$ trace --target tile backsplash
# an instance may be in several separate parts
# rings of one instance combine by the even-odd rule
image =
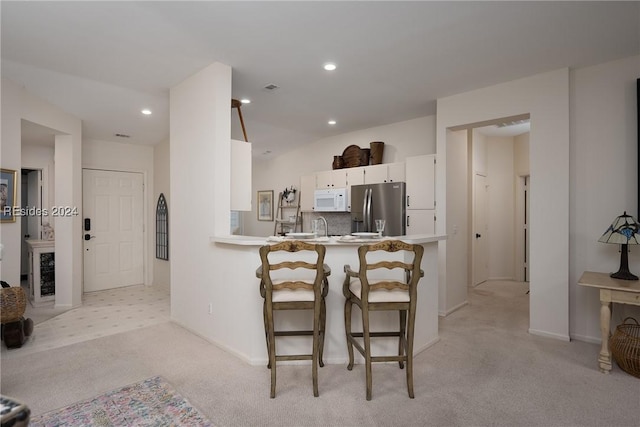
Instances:
[[[351,233],[351,214],[347,212],[323,212],[322,214],[313,212],[303,212],[302,228],[305,233],[311,231],[311,222],[321,216],[325,218],[327,222],[329,235],[346,235]]]

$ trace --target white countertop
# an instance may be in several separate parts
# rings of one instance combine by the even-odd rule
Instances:
[[[226,236],[210,236],[210,243],[219,243],[243,246],[261,246],[270,243],[287,240],[286,238],[278,238],[274,236],[268,237],[228,235]],[[379,242],[381,239],[358,239],[344,240],[339,237],[321,237],[314,239],[307,239],[303,240],[312,243],[321,243],[328,246],[336,246],[359,245],[369,243]],[[442,240],[446,240],[447,236],[443,234],[424,234],[420,235],[411,235],[391,237],[384,236],[384,239],[394,239],[401,240],[408,243],[417,244],[429,243]]]

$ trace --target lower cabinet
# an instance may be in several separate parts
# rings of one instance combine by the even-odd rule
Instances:
[[[413,209],[408,209],[406,212],[406,235],[429,234],[435,234],[435,222],[436,218],[435,214],[435,210]]]
[[[29,287],[29,296],[34,306],[40,305],[55,300],[55,241],[39,240],[27,240],[28,250],[28,259],[29,273],[28,277]]]

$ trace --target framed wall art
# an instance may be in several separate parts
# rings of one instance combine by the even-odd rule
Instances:
[[[258,204],[257,219],[260,221],[273,221],[273,200],[274,194],[273,190],[267,190],[263,191],[257,191],[257,198]]]
[[[0,180],[0,218],[1,222],[15,222],[15,216],[13,211],[13,207],[16,206],[16,181],[17,173],[15,170],[1,169]]]

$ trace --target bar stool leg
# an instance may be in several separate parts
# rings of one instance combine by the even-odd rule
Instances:
[[[349,358],[349,362],[347,368],[350,372],[353,368],[354,362],[354,358],[353,345],[351,340],[352,328],[351,322],[352,316],[352,306],[353,304],[349,298],[347,297],[345,301],[345,309],[344,307],[346,338],[347,347]]]
[[[320,324],[319,348],[319,366],[324,368],[323,355],[323,351],[325,338],[326,324],[326,304],[324,296],[321,301]]]
[[[367,307],[363,301],[362,314],[363,332],[365,355],[366,377],[366,400],[370,401],[372,397],[372,372],[371,349],[370,340],[369,319],[369,315]]]
[[[414,302],[409,310],[408,317],[407,344],[406,352],[407,364],[406,374],[407,376],[407,384],[409,397],[413,399],[414,397],[413,374],[413,345],[415,326],[415,307]]]
[[[313,339],[312,362],[312,368],[313,390],[314,397],[319,397],[318,384],[318,368],[319,362],[318,358],[319,354],[320,332],[320,321],[321,301],[317,301],[314,305],[314,322]]]
[[[267,315],[266,300],[263,304],[263,317],[264,323],[265,337],[268,356],[267,368],[270,369],[271,367],[270,355],[269,338],[269,332]]]
[[[276,356],[275,335],[273,313],[273,311],[268,301],[267,304],[267,319],[268,337],[268,341],[269,363],[271,371],[271,384],[270,397],[275,399],[276,389]]]
[[[399,310],[399,325],[400,323],[399,332],[399,343],[398,345],[399,349],[398,355],[403,357],[405,348],[406,338],[406,320],[407,314],[406,310]],[[400,369],[404,369],[404,362],[400,359],[399,364]]]

